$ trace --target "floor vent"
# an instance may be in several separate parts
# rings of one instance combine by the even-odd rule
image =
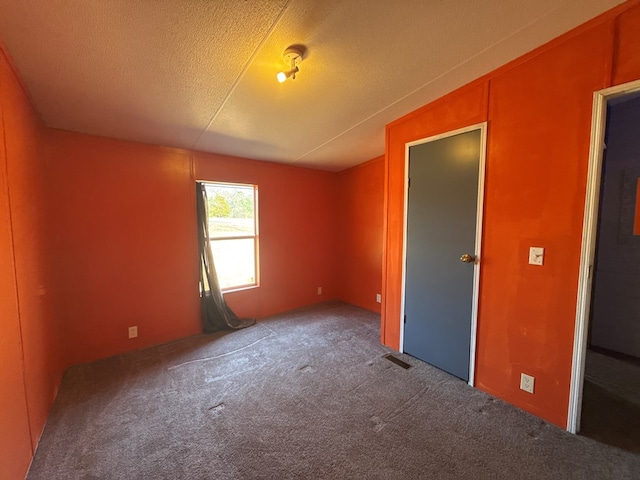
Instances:
[[[412,366],[396,357],[391,354],[385,354],[387,355],[383,355],[383,357],[401,367],[405,369],[408,369],[412,367]]]

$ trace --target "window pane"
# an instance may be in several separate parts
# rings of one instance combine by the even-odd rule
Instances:
[[[206,188],[208,200],[209,234],[211,238],[222,238],[227,237],[255,235],[255,223],[254,219],[255,203],[254,186],[207,184]]]
[[[256,284],[255,261],[255,241],[252,237],[248,239],[218,240],[211,240],[211,246],[216,269],[221,289]]]

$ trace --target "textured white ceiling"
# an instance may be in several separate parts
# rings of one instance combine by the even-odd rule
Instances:
[[[620,0],[131,0],[0,0],[0,34],[46,124],[55,128],[174,147],[188,148],[338,171],[383,154],[385,124],[470,81],[622,2]],[[291,44],[304,44],[308,50],[297,79],[280,84],[274,78],[278,70],[284,69],[282,51]]]

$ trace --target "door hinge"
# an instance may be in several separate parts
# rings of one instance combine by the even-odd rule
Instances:
[[[406,314],[405,316],[404,314],[404,324],[406,324],[407,318]]]
[[[412,187],[411,186],[411,180],[412,179],[408,178],[408,188]]]

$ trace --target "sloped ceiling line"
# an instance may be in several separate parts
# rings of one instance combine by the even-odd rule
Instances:
[[[497,42],[491,44],[469,57],[433,78],[407,93],[403,95],[396,100],[380,109],[332,137],[328,140],[313,148],[307,152],[294,159],[297,162],[308,156],[354,129],[392,108],[407,99],[447,76],[456,70],[471,62],[477,58],[488,52],[497,45],[508,41],[517,34],[533,25],[540,20],[537,16],[527,24],[517,30],[510,35]]]
[[[299,161],[348,133],[352,130],[374,118],[421,91],[440,80],[445,78],[453,72],[461,68],[490,51],[498,45],[502,44],[509,41],[523,31],[539,22],[541,18],[547,17],[554,13],[558,8],[555,8],[542,17],[537,17],[531,20],[531,21],[504,38],[487,46],[478,52],[465,59],[452,67],[407,93],[380,109],[344,130],[343,131],[296,158],[295,162]]]
[[[243,78],[251,65],[254,59],[271,35],[286,12],[292,0],[287,0],[287,2],[285,3],[269,29],[265,34],[261,40],[256,46],[242,68],[232,85],[227,94],[214,113],[207,125],[196,139],[191,148],[195,149],[206,132],[207,132],[234,92],[237,86]]]
[[[50,127],[113,138],[295,165],[337,172],[379,156],[384,150],[385,125],[518,57],[625,0],[437,0],[222,0],[194,2],[169,0],[88,2],[81,0],[0,0],[0,35],[44,122]],[[283,48],[299,42],[311,49],[298,82],[277,83],[273,75],[280,66]]]

